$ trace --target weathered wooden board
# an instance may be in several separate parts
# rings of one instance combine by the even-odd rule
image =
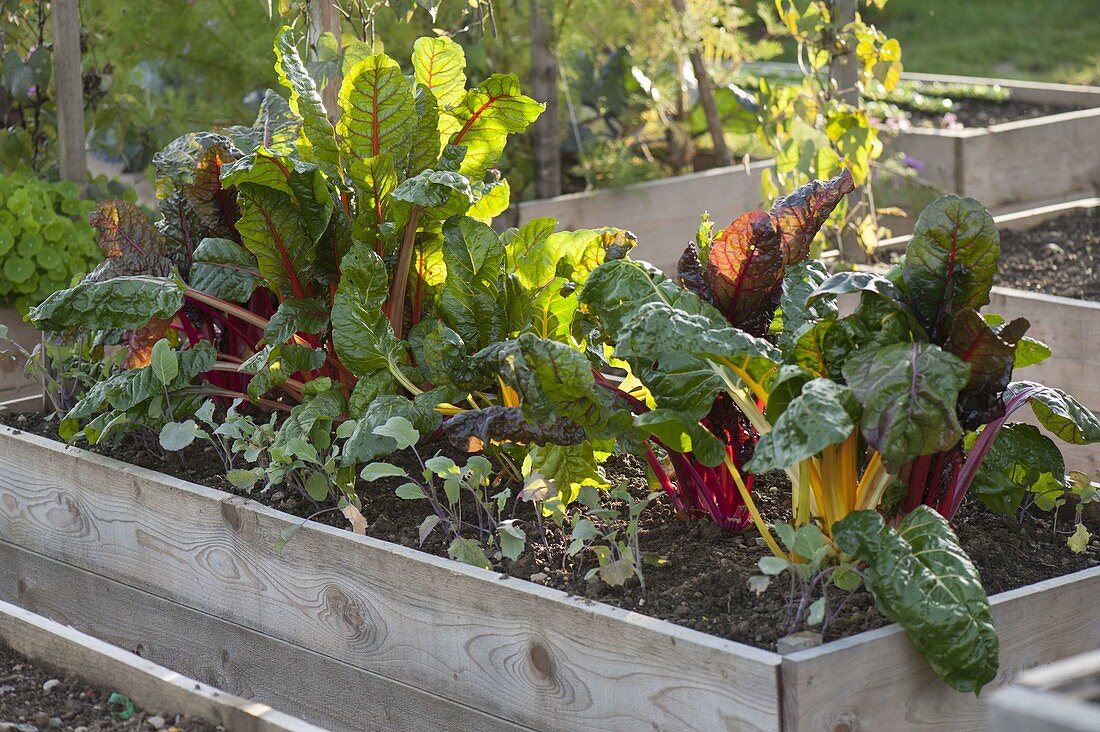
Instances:
[[[885,627],[784,657],[782,668],[783,728],[787,732],[833,732],[861,730],[910,730],[954,732],[987,728],[990,713],[986,698],[955,692],[941,682],[917,654],[908,638],[898,626]],[[995,684],[1004,685],[1022,670],[1070,656],[1084,648],[1100,647],[1100,616],[1095,611],[1095,600],[1100,594],[1100,566],[992,597],[991,601],[1000,640],[1000,672]]]
[[[771,160],[766,160],[747,166],[734,166],[647,182],[618,189],[564,195],[556,198],[525,202],[516,205],[517,226],[539,217],[555,218],[562,229],[597,228],[606,226],[627,229],[637,235],[639,243],[632,256],[649,262],[667,271],[671,270],[685,247],[693,239],[703,212],[709,212],[716,224],[723,227],[739,215],[760,207],[760,180],[763,171],[774,166]]]
[[[1100,650],[1096,650],[1021,673],[1014,683],[996,691],[991,697],[993,732],[1094,732],[1100,729]]]
[[[0,539],[272,637],[529,727],[554,730],[713,729],[761,730],[778,728],[778,656],[552,590],[322,525],[306,524],[279,554],[273,549],[281,533],[296,523],[293,518],[259,504],[5,428],[0,428]]]
[[[27,551],[0,541],[0,598],[90,634],[223,691],[286,711],[328,729],[352,732],[515,732],[526,729],[401,683],[203,613],[115,581]]]
[[[41,393],[41,386],[37,381],[27,379],[24,375],[24,361],[20,358],[11,359],[0,357],[0,402],[30,396]],[[8,338],[21,346],[28,351],[32,350],[41,338],[41,334],[31,326],[24,322],[15,308],[0,308],[0,324],[8,327]],[[0,342],[0,351],[8,350],[8,345]]]
[[[321,728],[277,711],[265,705],[228,694],[91,636],[6,602],[0,602],[0,639],[28,658],[68,674],[73,674],[94,685],[123,691],[139,706],[153,712],[197,717],[239,732],[326,732]]]

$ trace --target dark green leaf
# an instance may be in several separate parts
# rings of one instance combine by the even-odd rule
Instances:
[[[746,470],[757,473],[788,468],[809,457],[816,455],[828,446],[841,443],[851,435],[859,419],[859,405],[850,389],[827,379],[818,378],[805,383],[798,398],[793,399],[774,423],[772,430],[761,436],[756,445],[752,458],[745,466]]]
[[[1100,441],[1100,421],[1097,416],[1073,397],[1061,390],[1027,381],[1019,381],[1010,383],[1005,392],[1006,400],[1026,390],[1030,393],[1030,403],[1033,411],[1040,424],[1064,441],[1075,444],[1089,444]]]
[[[1056,444],[1032,425],[1015,423],[1003,426],[983,459],[969,490],[992,509],[1008,515],[1015,514],[1027,492],[1046,492],[1052,480],[1057,487],[1065,472],[1064,460]]]
[[[153,318],[168,320],[174,317],[183,304],[183,292],[174,280],[137,276],[133,277],[119,277],[101,282],[82,283],[70,289],[55,292],[39,305],[30,309],[28,319],[41,331],[62,331],[76,328],[101,330],[110,329],[135,330],[144,326]]]
[[[189,276],[189,282],[194,288],[217,298],[237,302],[246,302],[261,280],[255,258],[245,249],[231,240],[219,238],[205,238],[194,251],[194,261]]]

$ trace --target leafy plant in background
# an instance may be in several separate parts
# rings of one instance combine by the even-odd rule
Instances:
[[[597,577],[610,586],[622,586],[636,577],[642,593],[646,590],[644,568],[646,564],[660,565],[664,561],[661,557],[642,551],[639,534],[639,522],[642,514],[663,492],[656,491],[637,497],[624,485],[619,485],[608,491],[606,498],[591,487],[582,488],[578,496],[579,510],[572,512],[570,538],[565,557],[575,557],[585,552],[595,558],[596,566],[586,571],[583,576],[586,581]]]
[[[882,152],[882,143],[863,102],[865,96],[887,94],[897,86],[902,70],[900,45],[863,21],[858,12],[850,19],[839,17],[836,4],[823,0],[775,0],[775,18],[766,13],[771,33],[797,42],[799,64],[804,73],[797,83],[778,83],[762,78],[758,81],[753,107],[759,122],[758,135],[775,156],[776,168],[764,174],[761,189],[766,201],[813,180],[836,176],[842,168],[850,171],[860,196],[837,208],[829,222],[828,233],[838,241],[843,255],[850,261],[863,261],[881,236],[872,191],[872,167]],[[886,0],[867,0],[866,4],[881,7]]]
[[[81,199],[76,185],[67,182],[49,183],[28,174],[0,175],[0,302],[14,304],[22,313],[49,294],[69,285],[74,276],[88,271],[100,258],[93,231],[83,219],[95,204]]]

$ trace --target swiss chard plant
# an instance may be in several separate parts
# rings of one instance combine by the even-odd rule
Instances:
[[[474,352],[527,331],[549,339],[565,339],[578,285],[605,259],[624,256],[634,239],[616,229],[557,232],[549,219],[498,235],[487,223],[508,205],[508,184],[493,171],[509,135],[524,131],[543,107],[521,93],[515,76],[497,73],[468,89],[462,47],[446,38],[420,38],[406,68],[382,53],[366,57],[344,76],[337,123],[331,123],[315,86],[285,29],[275,41],[276,67],[290,100],[268,93],[254,125],[182,136],[155,157],[161,217],[153,222],[132,204],[105,202],[90,217],[107,260],[72,288],[56,292],[31,311],[30,320],[42,330],[94,332],[99,340],[124,346],[127,367],[95,386],[64,418],[62,433],[95,442],[118,431],[179,421],[210,397],[222,400],[247,399],[260,407],[288,412],[274,444],[278,450],[324,425],[341,424],[343,469],[376,459],[394,449],[393,441],[373,432],[398,413],[427,435],[467,406],[507,406],[513,394],[495,378],[457,385],[440,367],[440,353]],[[155,384],[146,373],[154,345],[164,340],[179,351],[180,375],[169,384]]]

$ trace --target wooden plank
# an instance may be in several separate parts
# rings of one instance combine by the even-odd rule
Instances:
[[[281,533],[299,521],[257,503],[5,428],[0,428],[0,536],[9,542],[271,636],[530,727],[559,730],[673,729],[683,730],[778,728],[777,655],[528,583],[319,524],[306,524],[279,554],[273,549]]]
[[[962,171],[961,194],[976,198],[989,208],[1048,195],[1100,186],[1100,148],[1096,148],[1095,141],[1100,134],[1100,109],[1089,109],[991,126],[982,134],[963,141],[959,165]]]
[[[53,30],[54,81],[57,113],[57,133],[59,149],[59,170],[61,178],[75,183],[83,189],[86,176],[85,130],[84,121],[84,101],[81,62],[79,0],[54,0],[50,7]]]
[[[783,728],[786,732],[849,730],[875,730],[939,732],[986,728],[990,714],[987,697],[958,693],[943,684],[917,654],[905,633],[896,625],[864,633],[784,657],[782,666]],[[1071,656],[1082,648],[1100,647],[1100,617],[1094,612],[1094,601],[1100,591],[1100,566],[991,597],[994,619],[1000,640],[1000,672],[992,687],[1004,685],[1023,669]]]
[[[991,732],[1096,732],[1100,727],[1100,706],[1094,703],[1086,703],[1056,694],[1013,685],[995,692],[989,700],[992,708],[991,721]]]
[[[518,732],[521,727],[336,660],[185,607],[103,577],[24,550],[0,541],[0,598],[73,627],[226,692],[293,713],[327,729],[359,732],[365,729],[390,732],[461,732],[469,730],[492,732]]]
[[[28,658],[98,686],[124,691],[137,705],[151,711],[196,717],[244,732],[326,732],[321,728],[277,711],[265,705],[230,695],[88,635],[6,602],[0,602],[0,637],[11,647]]]
[[[557,220],[563,229],[597,228],[608,226],[626,229],[638,235],[638,246],[631,255],[670,272],[688,243],[693,240],[702,213],[706,211],[722,227],[743,213],[761,207],[760,184],[762,172],[774,166],[770,159],[745,166],[735,166],[643,183],[618,189],[564,195],[555,198],[519,203],[516,224],[521,225],[535,218],[550,217]]]

